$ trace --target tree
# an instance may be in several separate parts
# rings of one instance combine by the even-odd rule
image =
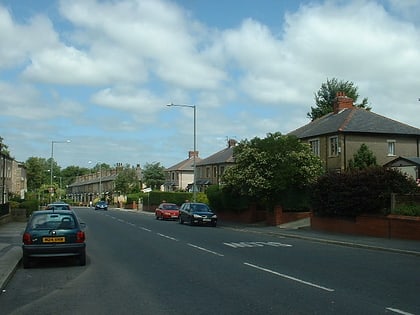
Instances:
[[[256,137],[249,141],[247,140],[241,141],[234,149],[235,165],[227,169],[223,175],[222,180],[224,184],[223,188],[228,190],[233,194],[250,197],[263,202],[268,208],[272,208],[277,202],[281,201],[282,196],[288,189],[295,188],[303,188],[313,181],[324,172],[323,164],[319,157],[313,155],[308,144],[300,142],[298,138],[294,136],[285,136],[280,133],[269,133],[266,138],[262,139]]]
[[[88,168],[76,166],[69,166],[60,171],[62,172],[58,175],[62,177],[62,181],[63,187],[72,184],[75,180],[77,176],[85,175],[90,173],[90,171]]]
[[[159,189],[161,185],[163,185],[165,180],[165,176],[164,172],[165,168],[161,166],[159,162],[154,162],[156,163],[146,163],[142,174],[143,174],[143,180],[145,184],[149,187],[153,189]]]
[[[43,184],[49,184],[50,180],[50,173],[47,171],[50,169],[50,165],[45,158],[33,157],[29,157],[25,163],[26,170],[27,174],[27,185],[29,191],[35,191],[38,189],[40,189]]]
[[[370,151],[367,145],[363,143],[360,147],[358,151],[353,155],[353,159],[349,159],[349,168],[352,169],[362,169],[374,166],[377,166],[377,162],[376,158],[371,150]]]
[[[352,98],[356,107],[363,108],[367,110],[371,110],[371,107],[368,106],[368,99],[364,98],[361,103],[357,104],[356,103],[359,96],[358,89],[353,82],[340,80],[339,82],[336,78],[330,79],[332,80],[327,79],[327,82],[323,83],[317,93],[315,93],[315,99],[316,107],[311,107],[311,112],[307,113],[307,117],[311,119],[312,121],[325,115],[333,111],[334,101],[336,97],[337,92],[345,92],[346,96]]]
[[[127,165],[123,169],[117,176],[115,180],[115,190],[120,192],[123,196],[124,195],[138,191],[139,187],[139,178],[138,178],[136,170]]]

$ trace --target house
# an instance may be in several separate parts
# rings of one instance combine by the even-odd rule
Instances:
[[[414,178],[415,179],[419,179],[420,177],[419,168],[420,170],[420,157],[401,157],[403,156],[396,158],[389,162],[384,165],[385,167],[390,168],[394,168],[398,169],[402,172]]]
[[[201,161],[198,155],[198,151],[188,151],[188,158],[166,169],[165,170],[165,181],[163,187],[164,191],[190,190],[192,186],[194,178],[194,161],[196,164],[196,177],[197,175],[197,163]]]
[[[197,165],[197,178],[196,182],[198,187],[200,191],[204,191],[207,186],[212,185],[216,185],[221,184],[221,177],[226,169],[231,166],[235,163],[233,156],[233,150],[237,143],[237,141],[233,139],[228,139],[227,147],[200,161]]]
[[[289,133],[289,135],[294,135],[311,146],[313,153],[318,156],[324,161],[326,169],[330,171],[342,171],[347,169],[351,160],[362,144],[366,144],[375,156],[379,165],[385,165],[399,156],[419,157],[420,153],[420,129],[413,127],[379,115],[367,110],[355,107],[352,99],[346,96],[344,92],[338,92],[334,106],[334,111],[299,128]]]

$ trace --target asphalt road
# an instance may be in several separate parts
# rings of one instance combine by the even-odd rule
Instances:
[[[91,209],[76,209],[79,216],[87,225],[87,265],[81,268],[72,259],[45,261],[40,261],[31,269],[19,268],[7,287],[5,293],[0,295],[0,314],[238,314],[420,314],[420,303],[418,297],[420,286],[419,258],[414,256],[318,243],[303,240],[243,232],[223,227],[193,227],[169,221],[156,221],[152,215],[117,211],[95,211]]]

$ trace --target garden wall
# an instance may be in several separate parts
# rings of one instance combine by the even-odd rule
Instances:
[[[394,215],[382,216],[376,216],[362,215],[352,219],[345,219],[311,216],[311,228],[315,230],[319,230],[336,233],[340,233],[358,235],[363,235],[377,237],[392,238],[416,240],[420,240],[420,217],[414,217]]]

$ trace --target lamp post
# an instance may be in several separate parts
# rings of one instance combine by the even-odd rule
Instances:
[[[172,104],[171,102],[171,104],[167,104],[167,106],[172,107],[184,107],[193,108],[194,114],[194,118],[193,122],[194,126],[193,137],[194,137],[193,154],[193,202],[196,202],[196,154],[196,105],[173,104]]]
[[[54,151],[54,144],[59,143],[70,143],[71,141],[72,140],[67,140],[65,141],[51,141],[51,153],[50,170],[50,188],[52,191],[53,185],[53,177],[54,179],[53,173],[53,169]],[[50,192],[50,199],[52,196],[52,192]]]

